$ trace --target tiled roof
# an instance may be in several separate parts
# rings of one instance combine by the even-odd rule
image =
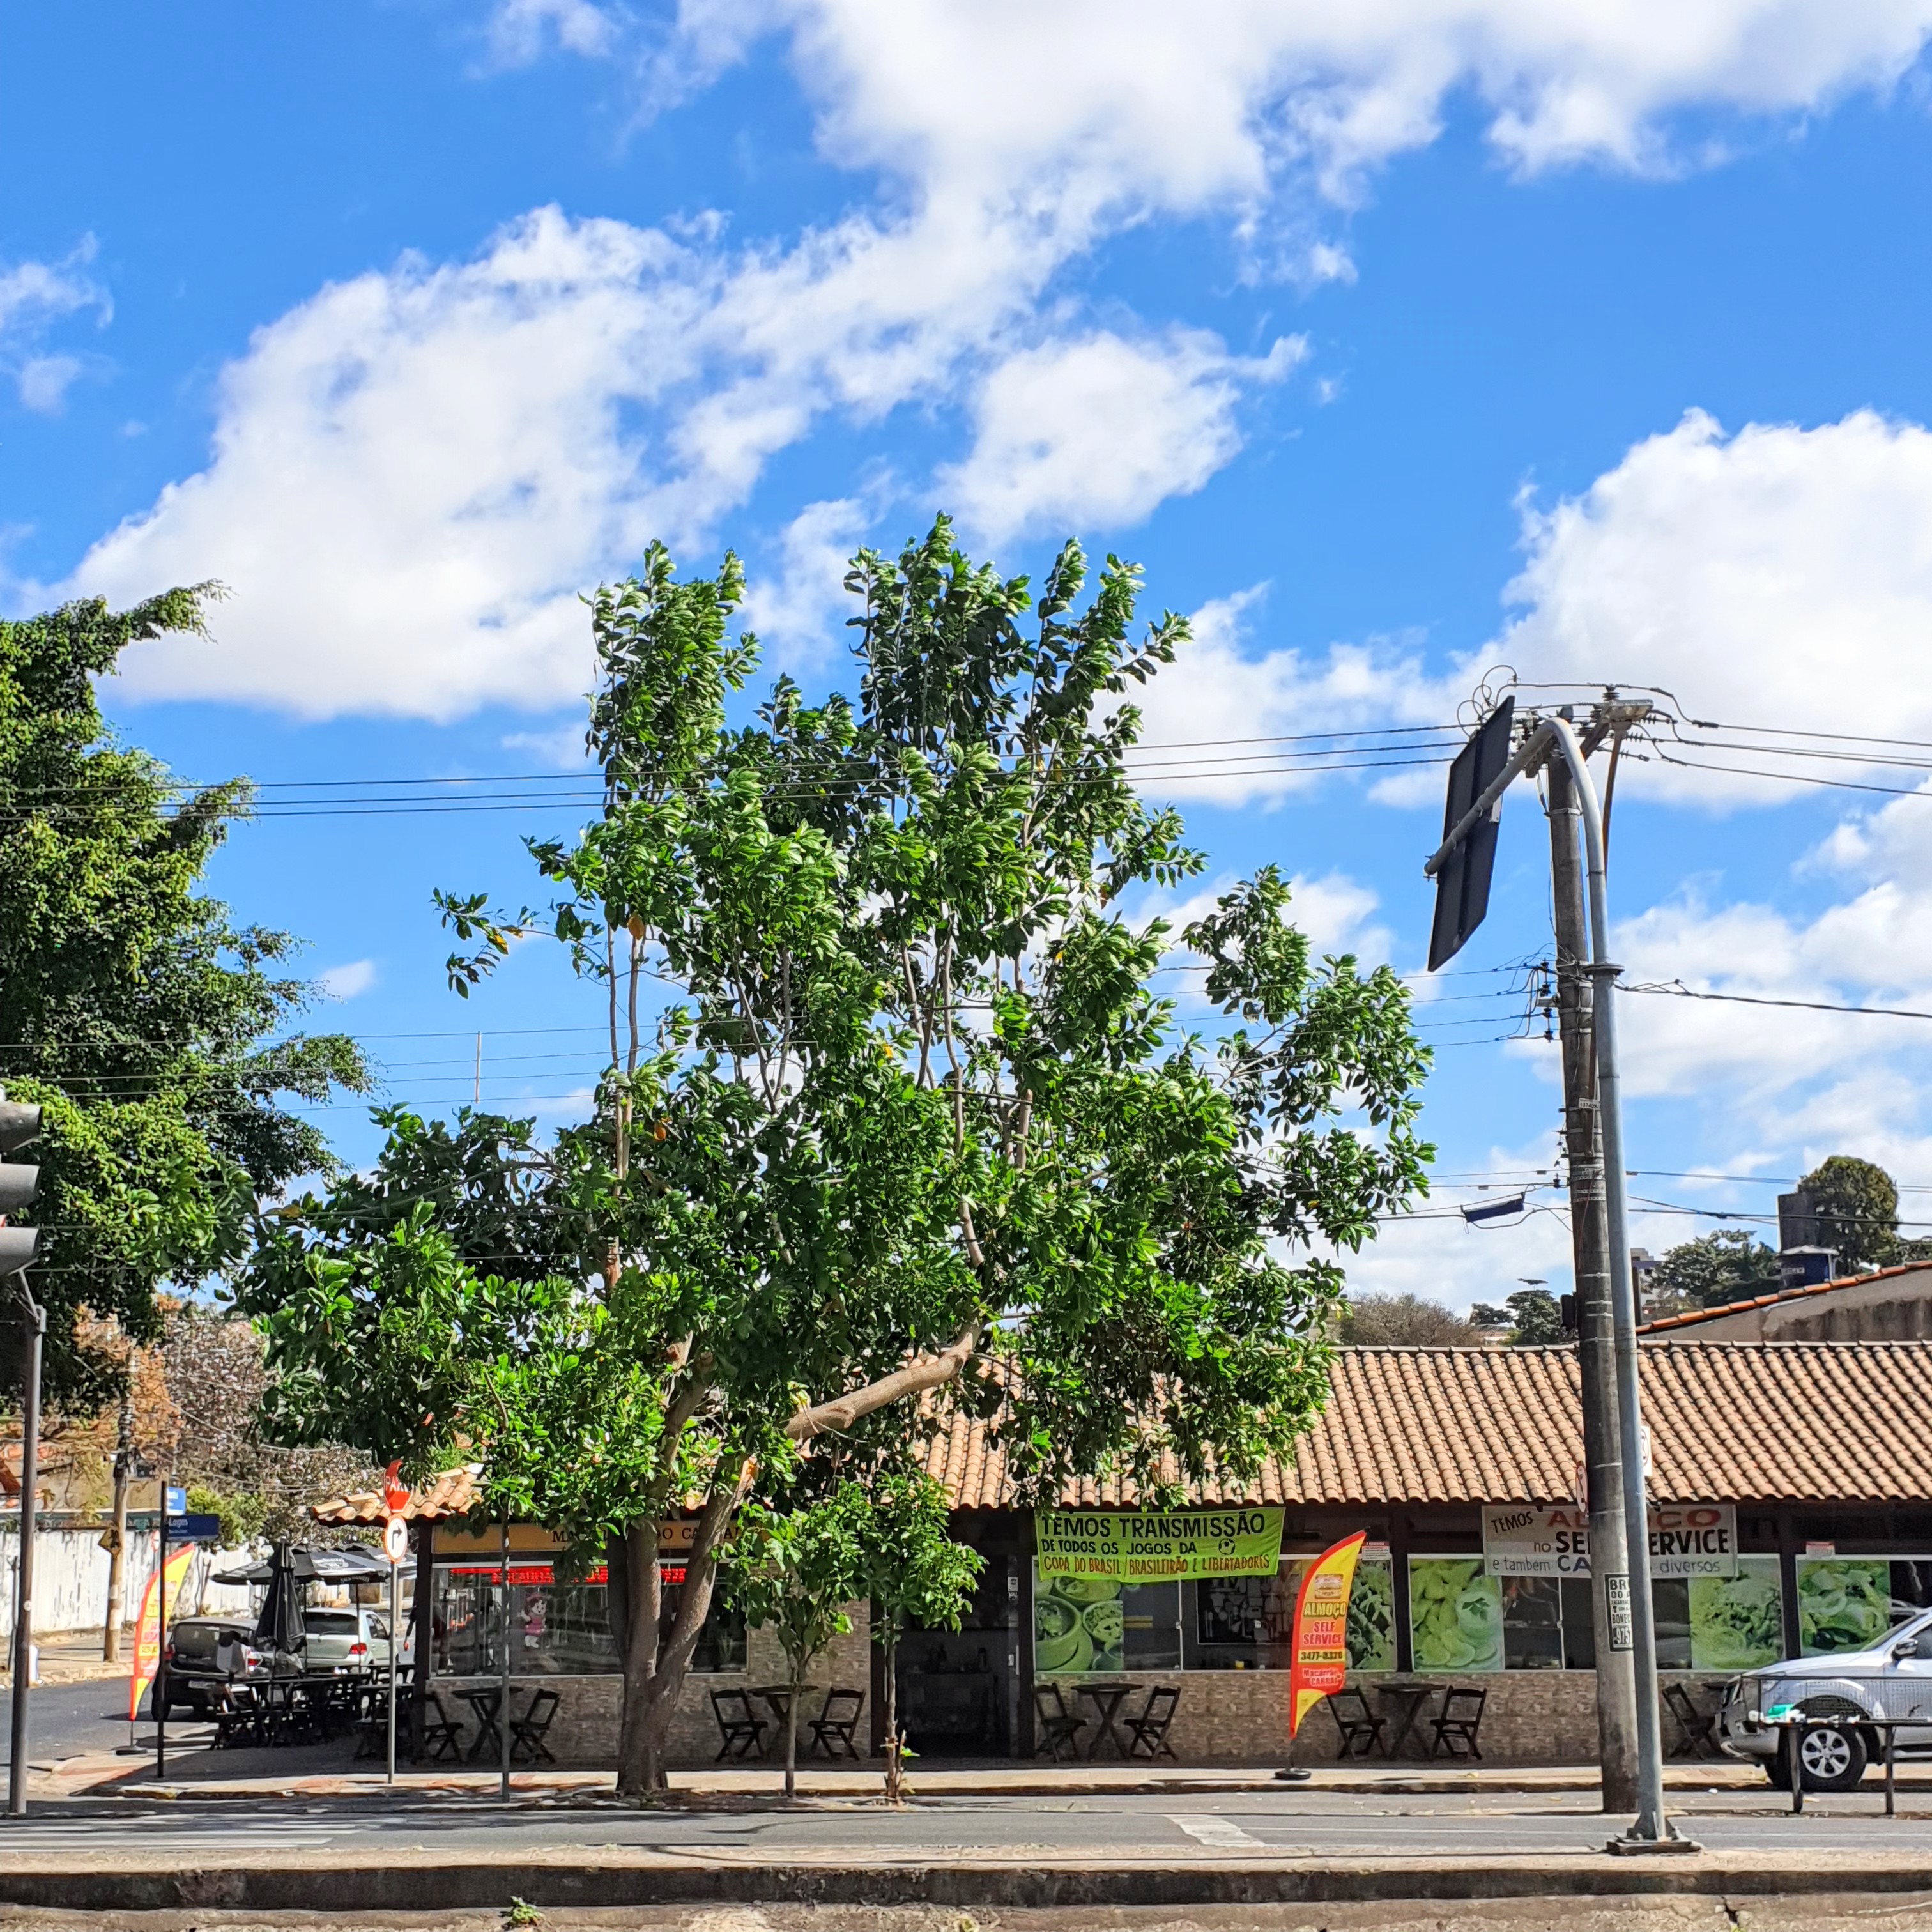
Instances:
[[[1740,1344],[1694,1342],[1644,1348],[1640,1354],[1644,1411],[1652,1442],[1652,1496],[1657,1502],[1932,1502],[1932,1462],[1923,1445],[1932,1406],[1932,1342]],[[1572,1348],[1381,1348],[1339,1350],[1327,1408],[1298,1444],[1292,1465],[1269,1462],[1252,1482],[1211,1480],[1190,1490],[1197,1503],[1254,1502],[1339,1506],[1563,1501],[1570,1497],[1582,1451],[1578,1368]],[[1004,1455],[985,1422],[951,1414],[928,1446],[926,1465],[959,1509],[1012,1507]],[[448,1472],[414,1496],[406,1514],[435,1519],[464,1514],[474,1495],[476,1469]],[[1132,1507],[1138,1498],[1130,1483],[1087,1479],[1068,1486],[1060,1498],[1068,1507]],[[371,1492],[316,1505],[318,1520],[340,1523],[380,1520],[382,1497]]]
[[[406,1519],[434,1521],[464,1514],[472,1504],[478,1468],[474,1465],[441,1473],[424,1487],[412,1491],[410,1499],[401,1513]],[[353,1492],[313,1505],[310,1513],[318,1522],[339,1524],[381,1522],[388,1512],[380,1491]]]
[[[1917,1262],[1816,1283],[1793,1287],[1662,1318],[1641,1325],[1639,1334],[1658,1336],[1724,1317],[1873,1282],[1932,1270],[1932,1262]],[[1924,1285],[1932,1288],[1932,1278]]]
[[[1642,1400],[1652,1443],[1652,1496],[1658,1501],[1932,1501],[1932,1460],[1922,1454],[1923,1430],[1932,1412],[1932,1342],[1687,1344],[1642,1351]],[[1252,1483],[1212,1481],[1190,1487],[1194,1502],[1342,1504],[1559,1502],[1571,1496],[1582,1447],[1576,1360],[1570,1348],[1444,1348],[1386,1347],[1338,1351],[1328,1407],[1298,1445],[1292,1466],[1269,1462]],[[984,1424],[955,1416],[930,1448],[927,1465],[961,1508],[1010,1507],[1004,1458]],[[1066,1507],[1131,1506],[1137,1498],[1130,1484],[1085,1479],[1062,1492]]]

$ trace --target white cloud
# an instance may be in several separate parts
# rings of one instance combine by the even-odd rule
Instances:
[[[777,571],[752,580],[746,602],[746,618],[762,641],[790,661],[829,656],[845,634],[841,628],[850,604],[842,585],[848,564],[878,514],[876,506],[857,496],[810,503],[786,525],[777,543]]]
[[[68,388],[86,368],[83,361],[70,353],[38,353],[38,345],[49,329],[62,319],[84,310],[93,310],[97,326],[104,327],[112,317],[112,303],[106,292],[86,271],[97,250],[94,237],[88,236],[62,260],[52,263],[30,260],[0,268],[0,372],[12,376],[22,407],[41,413],[58,412]]]
[[[1932,24],[1928,0],[1583,0],[1567,7],[1525,6],[1514,0],[1375,0],[1342,8],[1313,0],[1226,0],[1210,8],[1176,8],[1165,0],[991,0],[965,8],[940,0],[683,0],[678,13],[684,50],[698,74],[707,76],[770,31],[789,33],[794,63],[820,106],[820,145],[843,165],[884,168],[926,189],[958,182],[1041,218],[1094,220],[1110,209],[1190,214],[1230,202],[1258,211],[1283,177],[1311,176],[1337,200],[1358,194],[1363,172],[1436,137],[1447,97],[1465,89],[1487,110],[1491,144],[1525,170],[1587,158],[1647,170],[1671,164],[1670,118],[1684,109],[1775,114],[1814,110],[1856,86],[1884,86],[1912,65]]]
[[[1163,340],[1130,342],[1108,331],[1021,350],[995,367],[982,382],[974,405],[976,442],[963,463],[941,469],[936,482],[941,500],[956,506],[965,526],[995,542],[1047,523],[1064,529],[1096,523],[1117,529],[1142,521],[1166,497],[1197,492],[1241,446],[1234,412],[1247,386],[1278,382],[1306,356],[1304,338],[1280,338],[1264,358],[1231,357],[1217,336],[1177,329]]]
[[[320,986],[329,998],[343,1000],[351,1000],[370,990],[376,983],[378,972],[375,962],[365,958],[326,968],[317,976]]]
[[[1525,514],[1529,561],[1508,593],[1528,608],[1495,647],[1528,678],[1660,685],[1675,692],[1691,716],[1747,724],[1932,738],[1932,434],[1863,411],[1816,428],[1752,424],[1728,438],[1710,416],[1694,410],[1674,430],[1640,443],[1580,498]],[[1650,764],[1631,775],[1651,791],[1764,803],[1791,796],[1790,786]],[[1792,768],[1758,750],[1759,740],[1728,736],[1729,747],[1683,753],[1711,765]],[[1859,776],[1839,763],[1798,766],[1820,776]],[[1883,720],[1874,722],[1873,695],[1882,692]]]
[[[57,414],[64,405],[67,390],[82,372],[83,364],[79,358],[68,354],[32,356],[21,364],[16,380],[22,406],[38,413]]]
[[[989,526],[1015,529],[1045,517],[1133,522],[1173,491],[1197,489],[1239,445],[1240,392],[1281,373],[1295,344],[1256,363],[1200,337],[1098,332],[1071,303],[1039,314],[1057,273],[1125,226],[1159,216],[1217,220],[1250,250],[1317,276],[1348,272],[1308,196],[1350,200],[1368,170],[1434,136],[1444,98],[1460,88],[1487,105],[1492,142],[1523,169],[1588,157],[1630,167],[1661,165],[1678,109],[1798,112],[1904,71],[1932,24],[1932,0],[1599,0],[1554,10],[1509,0],[1378,0],[1347,9],[1283,0],[1176,9],[1165,0],[994,0],[970,9],[921,0],[684,0],[673,40],[689,86],[778,32],[816,107],[820,151],[882,182],[876,204],[779,244],[728,250],[712,218],[662,232],[538,211],[502,230],[476,260],[434,266],[416,259],[326,288],[264,328],[220,378],[210,462],[98,543],[62,586],[126,598],[212,574],[234,587],[214,641],[168,638],[128,654],[123,682],[130,696],[226,698],[314,717],[370,711],[446,718],[492,701],[544,709],[576,695],[586,671],[578,590],[628,564],[649,535],[702,548],[756,487],[770,460],[833,412],[862,428],[902,406],[977,402],[975,449],[944,476]],[[1364,711],[1366,683],[1411,654],[1382,645],[1249,662],[1224,647],[1210,713],[1251,695],[1274,719],[1310,694],[1326,718]],[[498,59],[632,52],[632,15],[584,0],[502,0],[485,18]],[[766,603],[783,626],[802,608],[784,563]],[[1267,788],[1233,782],[1199,794],[1239,799]],[[795,526],[786,542],[806,557],[813,530]],[[13,271],[15,301],[46,302]],[[658,61],[654,98],[679,83]]]
[[[616,43],[619,22],[611,13],[586,0],[497,0],[484,28],[491,64],[504,68],[526,65],[540,58],[553,44],[568,52],[591,58],[608,54]]]
[[[1204,604],[1191,615],[1192,638],[1146,686],[1130,694],[1144,712],[1142,747],[1132,761],[1138,782],[1150,794],[1229,806],[1304,790],[1323,782],[1306,742],[1288,742],[1297,734],[1435,724],[1454,715],[1454,678],[1444,681],[1424,672],[1418,640],[1378,640],[1361,645],[1335,644],[1316,653],[1281,648],[1252,656],[1243,648],[1252,613],[1266,595],[1267,586],[1257,586]],[[1360,774],[1378,788],[1408,776],[1404,766],[1390,762]],[[1422,769],[1430,793],[1440,788],[1440,770],[1433,765]],[[1417,754],[1400,750],[1372,754],[1378,760],[1400,760]]]

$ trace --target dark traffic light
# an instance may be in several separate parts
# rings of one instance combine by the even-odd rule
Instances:
[[[38,1190],[40,1170],[37,1166],[4,1159],[18,1148],[36,1138],[40,1132],[42,1110],[38,1105],[5,1100],[4,1089],[0,1089],[0,1277],[26,1268],[34,1258],[38,1239],[36,1228],[12,1225],[16,1217],[31,1205]]]

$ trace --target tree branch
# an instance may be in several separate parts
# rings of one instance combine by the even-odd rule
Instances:
[[[785,1424],[785,1435],[795,1442],[809,1441],[824,1433],[848,1430],[857,1420],[907,1396],[940,1386],[957,1378],[976,1350],[983,1324],[976,1316],[954,1342],[942,1352],[918,1357],[898,1371],[833,1400],[796,1412]]]

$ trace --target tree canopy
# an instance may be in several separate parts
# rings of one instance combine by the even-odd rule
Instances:
[[[1891,1264],[1900,1257],[1898,1190],[1888,1172],[1875,1163],[1856,1156],[1834,1154],[1801,1178],[1798,1188],[1809,1197],[1811,1213],[1816,1219],[1817,1244],[1834,1251],[1840,1274],[1858,1273]]]
[[[1745,1228],[1726,1228],[1676,1245],[1659,1257],[1653,1272],[1646,1312],[1652,1316],[1717,1306],[1774,1290],[1780,1283],[1778,1254]]]
[[[1078,545],[1064,547],[1039,590],[965,557],[944,519],[895,560],[863,551],[850,571],[858,695],[812,704],[783,677],[749,722],[730,722],[757,647],[730,626],[745,586],[736,561],[686,582],[655,545],[636,578],[596,594],[589,746],[604,772],[604,809],[576,842],[531,844],[549,904],[500,913],[480,895],[439,896],[460,942],[452,983],[466,991],[530,933],[551,935],[603,993],[610,1060],[592,1120],[540,1150],[523,1124],[466,1117],[452,1131],[397,1114],[373,1181],[350,1181],[264,1228],[247,1301],[268,1330],[280,1426],[303,1438],[338,1436],[413,1464],[481,1454],[492,1507],[560,1524],[580,1549],[608,1548],[631,1609],[622,1744],[623,1789],[650,1789],[674,1695],[707,1610],[719,1548],[742,1503],[783,1487],[806,1452],[832,1473],[914,1437],[946,1403],[988,1416],[1022,1496],[1050,1497],[1076,1474],[1118,1471],[1158,1501],[1182,1475],[1245,1472],[1288,1446],[1320,1402],[1346,1254],[1418,1191],[1430,1151],[1414,1131],[1424,1067],[1401,981],[1344,955],[1318,960],[1291,922],[1286,879],[1265,867],[1178,934],[1148,903],[1201,868],[1174,812],[1143,804],[1126,766],[1141,722],[1130,693],[1171,659],[1186,625],[1170,613],[1135,635],[1138,572],[1110,557],[1094,586]],[[700,1514],[675,1622],[659,1640],[657,1526],[697,1497]],[[1178,946],[1202,969],[1190,1025],[1153,976]],[[512,1194],[528,1206],[518,1230],[482,1236]]]
[[[284,1095],[312,1101],[368,1084],[358,1051],[340,1034],[290,1035],[284,1029],[310,1002],[314,989],[286,970],[298,943],[286,933],[233,925],[226,908],[199,890],[211,855],[250,802],[246,782],[189,787],[106,728],[94,689],[128,646],[167,631],[199,629],[209,586],[176,590],[119,614],[94,599],[0,626],[0,1073],[10,1097],[43,1106],[36,1292],[50,1308],[46,1372],[50,1399],[83,1409],[98,1404],[118,1376],[113,1358],[77,1342],[74,1317],[85,1306],[143,1342],[159,1335],[156,1290],[169,1281],[191,1286],[242,1254],[254,1206],[298,1176],[331,1165],[321,1130],[279,1102]]]
[[[1412,1293],[1372,1292],[1348,1296],[1340,1318],[1336,1339],[1345,1346],[1471,1346],[1480,1345],[1482,1334],[1474,1322],[1457,1316],[1446,1306]]]

